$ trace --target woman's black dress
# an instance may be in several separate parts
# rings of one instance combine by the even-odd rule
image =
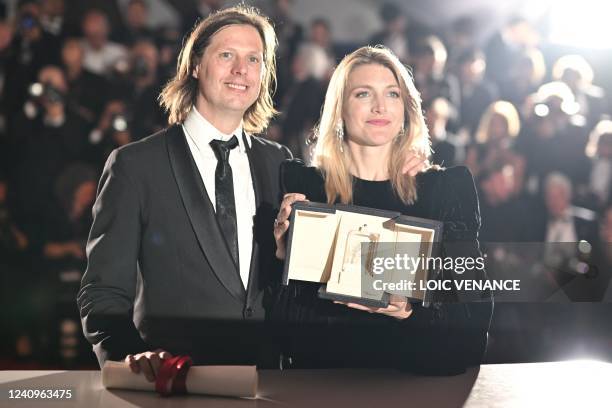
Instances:
[[[421,373],[436,374],[456,374],[464,371],[466,366],[479,364],[486,348],[487,334],[492,311],[491,294],[475,292],[455,293],[453,298],[435,302],[427,309],[417,303],[412,305],[413,314],[404,321],[380,314],[372,314],[319,298],[316,294],[321,284],[291,280],[289,285],[281,288],[273,312],[273,318],[290,326],[285,332],[284,362],[295,368],[366,367],[397,368]],[[417,201],[411,205],[406,205],[394,194],[390,181],[370,181],[354,178],[353,204],[361,206],[399,212],[405,215],[444,221],[442,256],[479,257],[480,253],[477,238],[480,222],[478,199],[471,174],[465,167],[431,170],[417,176]],[[282,164],[281,175],[284,193],[304,193],[309,201],[327,202],[323,177],[317,168],[305,166],[300,160],[288,160]],[[443,272],[443,279],[484,279],[484,273],[467,272],[460,274],[448,270]]]

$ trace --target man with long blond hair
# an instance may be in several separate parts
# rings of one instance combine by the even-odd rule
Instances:
[[[159,100],[169,115],[169,127],[147,138],[113,151],[109,157],[100,182],[88,247],[88,265],[78,297],[85,335],[92,344],[101,365],[107,360],[124,360],[135,373],[143,372],[151,382],[167,356],[189,354],[196,363],[243,364],[260,362],[260,339],[246,322],[263,321],[264,306],[280,264],[274,258],[273,223],[279,201],[278,173],[282,160],[292,157],[287,148],[253,135],[263,132],[274,114],[271,93],[275,79],[275,48],[277,42],[272,25],[256,9],[239,6],[216,12],[197,24],[185,42],[178,59],[176,76],[167,83]]]

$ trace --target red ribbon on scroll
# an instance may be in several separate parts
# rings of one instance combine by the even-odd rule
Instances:
[[[163,360],[158,373],[155,387],[157,392],[162,396],[166,397],[175,394],[186,394],[186,379],[187,373],[192,364],[192,359],[188,356],[176,356]]]

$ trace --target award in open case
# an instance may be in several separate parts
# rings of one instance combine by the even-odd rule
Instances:
[[[297,280],[323,283],[318,295],[325,299],[359,303],[366,306],[381,307],[388,306],[390,295],[399,295],[414,300],[428,302],[427,292],[421,282],[426,282],[434,271],[427,268],[427,262],[412,262],[414,269],[410,270],[386,266],[381,272],[381,260],[396,259],[399,254],[403,260],[409,258],[417,261],[436,256],[442,231],[442,222],[421,218],[404,216],[400,213],[342,204],[332,206],[324,204],[307,202],[298,202],[293,205],[288,233],[287,254],[282,282],[287,285],[290,280]],[[403,283],[403,285],[388,285],[383,288],[382,282]]]

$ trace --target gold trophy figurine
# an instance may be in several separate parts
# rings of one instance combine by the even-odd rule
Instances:
[[[360,277],[361,265],[361,248],[363,243],[367,243],[367,255],[365,264],[366,272],[372,275],[372,265],[380,235],[381,234],[368,232],[367,224],[363,224],[357,229],[351,230],[347,235],[341,271],[338,276],[338,285],[344,279],[352,279]]]

